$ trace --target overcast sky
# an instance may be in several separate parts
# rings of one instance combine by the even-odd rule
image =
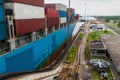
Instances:
[[[76,13],[78,13],[82,15],[84,15],[85,5],[86,2],[87,4],[86,8],[87,6],[87,15],[120,15],[120,0],[71,0],[71,7],[75,8],[76,9]],[[70,0],[45,0],[45,3],[62,3],[68,6],[68,1]]]

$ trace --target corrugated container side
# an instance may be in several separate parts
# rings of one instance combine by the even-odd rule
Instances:
[[[67,17],[67,15],[66,11],[59,11],[60,18],[61,17]]]
[[[0,5],[0,22],[4,22],[5,20],[5,13],[4,9],[2,5]]]
[[[74,12],[75,12],[75,9],[71,8],[67,8],[67,11]]]
[[[44,0],[5,0],[5,2],[14,2],[26,4],[33,5],[37,6],[44,7]]]
[[[75,14],[76,13],[72,12],[72,16],[75,16]]]
[[[56,10],[67,11],[67,6],[63,4],[56,4]]]
[[[47,18],[47,26],[50,27],[54,26],[59,24],[59,18]]]
[[[67,6],[63,4],[45,4],[45,8],[51,8],[56,10],[67,11]]]
[[[76,19],[79,19],[79,14],[76,14]]]
[[[71,17],[67,17],[67,22],[70,22],[71,21]]]
[[[7,37],[7,29],[5,23],[0,23],[0,40],[5,40]]]
[[[45,4],[45,8],[49,8],[56,9],[55,4]]]
[[[56,10],[49,8],[45,8],[45,15],[46,13],[47,17],[52,18],[59,18],[59,12]]]
[[[23,19],[34,19],[39,18],[37,19],[41,18],[44,18],[45,17],[44,14],[44,8],[42,7],[34,6],[25,4],[17,3],[5,3],[5,9],[13,9],[14,13],[14,17],[16,20]]]
[[[27,19],[25,20],[15,20],[14,22],[15,24],[15,28],[16,36],[20,36],[24,34],[31,33],[29,32],[37,31],[41,29],[44,29],[45,25],[45,19]]]
[[[0,0],[0,3],[3,3],[4,1],[5,0]]]
[[[60,20],[60,24],[65,23],[67,22],[67,18],[65,17],[61,17]]]
[[[67,16],[70,16],[68,17],[72,16],[72,13],[68,11],[67,12]]]

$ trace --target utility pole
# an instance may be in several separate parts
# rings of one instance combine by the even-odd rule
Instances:
[[[70,31],[69,30],[69,26],[70,22],[68,22],[68,36],[67,49],[67,61],[69,57],[69,40],[70,42],[69,35]],[[70,8],[71,0],[69,0],[69,8],[68,13],[70,13]]]
[[[84,20],[86,20],[86,7],[87,3],[85,3],[85,9],[84,16]]]

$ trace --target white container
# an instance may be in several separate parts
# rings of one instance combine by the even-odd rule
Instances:
[[[67,18],[65,17],[60,17],[60,24],[65,23],[67,23]]]
[[[39,7],[25,4],[17,3],[4,3],[5,9],[12,9],[14,13],[14,19],[18,20],[23,19],[36,19],[39,18],[37,19],[44,18],[45,17],[44,12],[44,8],[43,7]]]
[[[67,11],[67,6],[63,4],[56,4],[56,10]]]

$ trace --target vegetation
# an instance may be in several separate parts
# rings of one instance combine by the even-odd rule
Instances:
[[[97,18],[101,18],[105,19],[106,22],[109,22],[111,20],[120,20],[120,16],[100,16]]]
[[[78,37],[79,38],[83,38],[84,34],[82,33],[80,33]]]
[[[120,29],[120,22],[119,20],[117,25]]]
[[[69,52],[68,59],[67,61],[73,63],[75,59],[76,55],[78,52],[78,48],[75,46],[73,46],[70,50]]]
[[[103,34],[109,34],[113,35],[114,34],[110,31],[106,30],[102,31],[99,31],[91,32],[88,36],[87,40],[90,41],[96,40],[100,40],[100,35]]]
[[[99,70],[98,72],[98,70],[93,68],[91,72],[92,80],[100,80]],[[103,70],[108,73],[108,78],[109,76],[108,80],[113,80],[113,77],[111,73],[111,71],[108,67],[108,69]]]
[[[103,34],[109,34],[113,35],[114,34],[110,31],[106,30],[102,31],[98,31],[92,32],[88,35],[86,46],[85,53],[85,59],[89,60],[92,59],[100,59],[107,60],[107,58],[103,56],[94,56],[90,55],[90,51],[89,46],[91,41],[96,40],[100,40],[100,35]],[[92,80],[100,80],[100,76],[98,70],[93,68],[92,67],[91,74]],[[105,72],[107,72],[109,77],[109,80],[112,80],[113,76],[112,77],[111,70],[109,69],[105,69]]]

